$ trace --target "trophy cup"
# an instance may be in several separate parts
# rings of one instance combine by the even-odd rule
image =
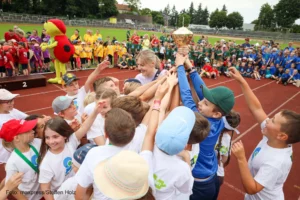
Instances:
[[[175,42],[177,46],[177,52],[183,55],[187,55],[189,53],[189,49],[188,45],[189,45],[193,37],[193,32],[184,27],[182,27],[173,32],[172,37]]]

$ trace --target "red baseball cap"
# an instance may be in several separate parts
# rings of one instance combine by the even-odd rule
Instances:
[[[19,135],[20,134],[28,132],[34,128],[37,124],[37,119],[29,121],[22,120],[12,119],[3,124],[3,125],[0,132],[0,138],[1,138],[8,142],[12,142],[15,136]]]

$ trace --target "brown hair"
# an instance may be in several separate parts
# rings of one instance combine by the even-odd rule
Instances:
[[[135,123],[131,115],[124,110],[119,108],[113,108],[106,114],[105,119],[105,123],[104,130],[105,128],[105,133],[109,139],[110,143],[116,146],[117,146],[121,147],[126,145],[133,139],[135,132]]]
[[[97,80],[93,83],[93,87],[94,91],[98,91],[96,90],[101,87],[104,83],[111,81],[114,81],[109,77],[104,77],[102,78],[101,78]]]
[[[229,114],[225,116],[228,123],[231,127],[236,128],[238,127],[241,121],[240,114],[237,112],[233,110],[231,110]],[[231,136],[229,150],[230,152],[231,148],[231,143],[233,136],[234,131],[233,130],[229,130],[225,128],[224,128],[220,134],[217,146],[216,145],[216,149],[218,153],[218,160],[220,160],[220,152],[222,144],[222,139],[225,132],[231,132]],[[225,167],[229,164],[230,160],[230,154],[229,152],[227,161],[223,164],[223,167]]]
[[[134,91],[136,89],[141,86],[141,83],[131,82],[127,82],[127,85],[125,82],[124,87],[124,94],[127,95]]]
[[[83,104],[85,108],[88,104],[95,102],[96,97],[94,96],[96,96],[95,92],[91,92],[89,93],[85,96]]]
[[[226,113],[218,106],[214,104],[214,107],[213,112],[220,112],[222,116],[226,116]]]
[[[201,113],[195,112],[194,111],[196,119],[196,120],[193,128],[190,135],[188,142],[188,144],[196,144],[202,142],[208,135],[210,131],[210,125],[207,119],[200,114]]]
[[[138,97],[130,96],[121,96],[123,97],[116,98],[112,103],[112,108],[120,108],[130,113],[135,122],[136,126],[138,126],[142,121],[147,111],[148,110],[144,108],[144,104],[143,103]]]
[[[153,196],[151,187],[150,186],[146,194],[142,197],[138,199],[135,200],[155,200],[155,197]]]
[[[286,123],[281,124],[280,131],[283,132],[288,135],[288,138],[286,142],[287,144],[291,144],[296,143],[300,141],[300,114],[290,110],[282,110],[281,113],[282,117],[283,117],[286,119]]]
[[[45,133],[46,129],[48,128],[56,132],[60,135],[64,137],[66,137],[66,142],[68,142],[69,138],[74,132],[74,131],[64,119],[60,117],[54,117],[46,122],[43,133],[42,143],[40,148],[40,152],[38,160],[38,165],[39,167],[46,153],[49,148],[45,141],[46,140]]]
[[[95,98],[96,100],[105,99],[109,98],[112,101],[117,98],[117,94],[114,90],[109,88],[105,88],[101,87],[102,88],[98,88],[98,90],[96,92]]]

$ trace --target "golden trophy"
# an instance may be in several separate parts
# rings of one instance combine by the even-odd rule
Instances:
[[[177,52],[183,55],[187,55],[189,53],[189,49],[188,45],[189,45],[193,37],[193,32],[184,27],[182,27],[173,32],[172,37],[175,42],[177,46]]]

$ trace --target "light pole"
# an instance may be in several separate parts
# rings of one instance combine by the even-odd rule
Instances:
[[[97,5],[99,5],[99,9],[101,9],[104,4],[105,3],[101,2]],[[102,18],[102,9],[100,12],[101,20]]]

